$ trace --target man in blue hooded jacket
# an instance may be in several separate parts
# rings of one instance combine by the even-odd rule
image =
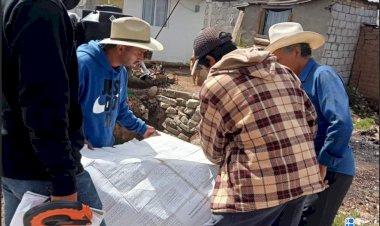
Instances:
[[[127,103],[127,85],[128,77],[126,67],[132,66],[143,60],[145,51],[149,50],[154,51],[159,51],[164,48],[159,42],[150,37],[150,25],[146,22],[138,18],[132,17],[123,17],[112,21],[111,30],[111,37],[100,41],[90,41],[89,43],[81,45],[77,50],[80,79],[80,88],[79,93],[83,114],[83,121],[85,137],[89,148],[96,147],[108,147],[114,144],[114,140],[113,132],[116,122],[145,138],[157,134],[155,128],[149,126],[142,120],[136,117],[130,110]]]

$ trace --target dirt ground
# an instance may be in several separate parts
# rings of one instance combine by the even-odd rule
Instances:
[[[351,145],[355,154],[356,162],[356,175],[348,193],[345,198],[340,210],[343,214],[355,212],[359,214],[359,219],[355,221],[362,223],[354,225],[379,225],[379,156],[378,133],[375,137],[371,136],[364,136],[360,135],[355,131],[351,139]]]
[[[175,84],[171,84],[169,88],[188,92],[193,93],[199,93],[201,86],[197,85],[197,82],[193,83],[193,78],[190,74],[189,68],[181,67],[183,68],[165,68],[166,73],[169,74],[174,74],[176,79]]]

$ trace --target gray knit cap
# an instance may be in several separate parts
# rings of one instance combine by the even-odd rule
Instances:
[[[220,31],[218,28],[214,27],[207,27],[200,31],[196,37],[194,41],[194,46],[193,44],[195,58],[198,59],[204,56],[209,53],[217,47],[231,40],[232,39],[231,34]]]

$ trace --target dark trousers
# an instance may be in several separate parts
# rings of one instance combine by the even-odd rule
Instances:
[[[344,198],[348,191],[351,185],[353,180],[353,176],[343,174],[334,172],[327,172],[326,179],[328,182],[329,186],[327,189],[315,196],[312,195],[308,197],[309,200],[314,199],[308,208],[303,212],[301,220],[299,226],[331,226]],[[340,222],[343,224],[345,222]]]
[[[274,207],[247,212],[237,213],[213,213],[211,219],[203,226],[272,226],[296,226],[300,220],[301,215],[304,204],[306,197],[305,196],[285,203]]]

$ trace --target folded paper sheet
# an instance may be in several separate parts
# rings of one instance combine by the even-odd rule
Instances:
[[[211,215],[209,199],[213,189],[218,168],[206,159],[201,148],[171,136],[161,133],[161,136],[152,137],[141,141],[134,140],[111,148],[100,148],[93,151],[86,148],[82,149],[82,162],[86,170],[90,173],[102,202],[105,213],[105,221],[108,226],[122,226],[126,225],[135,226],[160,225],[158,226],[202,225],[209,220]]]

